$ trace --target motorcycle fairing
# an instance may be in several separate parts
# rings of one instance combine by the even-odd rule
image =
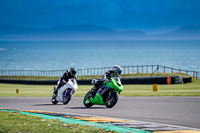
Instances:
[[[102,86],[100,89],[98,89],[97,93],[103,97],[104,94],[111,89],[110,87],[105,84],[103,85]]]
[[[73,89],[73,95],[78,88],[78,86],[75,79],[69,79],[70,80],[66,83],[68,84],[66,84],[59,89],[58,88],[58,93],[56,99],[58,102],[62,102],[63,100],[63,93],[66,91],[64,90],[68,90],[68,88],[71,89]],[[73,82],[71,81],[73,80]]]
[[[103,97],[97,93],[93,99],[91,96],[90,100],[92,104],[96,104],[105,105],[104,100],[103,102]]]

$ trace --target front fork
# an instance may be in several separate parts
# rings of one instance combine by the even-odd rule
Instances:
[[[114,91],[111,89],[109,92],[108,100],[109,99],[111,99],[113,97]]]
[[[68,89],[65,94],[66,97],[69,93],[70,93],[73,91]]]

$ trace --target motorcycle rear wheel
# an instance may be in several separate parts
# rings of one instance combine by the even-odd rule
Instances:
[[[67,95],[68,96],[65,95],[66,91],[63,93],[63,103],[64,105],[69,104],[67,103],[71,100],[72,94],[70,91]]]
[[[110,98],[109,97],[110,94],[108,93],[106,97],[106,101],[105,104],[107,108],[113,108],[111,107],[115,106],[116,102],[117,103],[119,95],[118,97],[118,93],[114,92],[113,96]]]
[[[87,106],[88,108],[92,106],[93,106],[93,105],[89,99],[88,96],[91,92],[90,90],[85,96],[83,100],[83,102],[86,108]]]

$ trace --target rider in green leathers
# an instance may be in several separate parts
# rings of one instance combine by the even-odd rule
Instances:
[[[108,81],[110,78],[115,77],[115,76],[120,77],[122,70],[122,69],[119,65],[115,65],[113,68],[113,70],[109,70],[103,75],[101,80],[92,80],[92,84],[94,84],[94,86],[91,90],[90,96],[89,94],[88,97],[93,97],[99,88],[99,86],[101,86],[102,85],[104,81]]]

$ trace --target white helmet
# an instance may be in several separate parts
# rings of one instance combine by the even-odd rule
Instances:
[[[113,68],[114,73],[116,76],[120,76],[122,72],[122,68],[118,65],[115,65]]]

